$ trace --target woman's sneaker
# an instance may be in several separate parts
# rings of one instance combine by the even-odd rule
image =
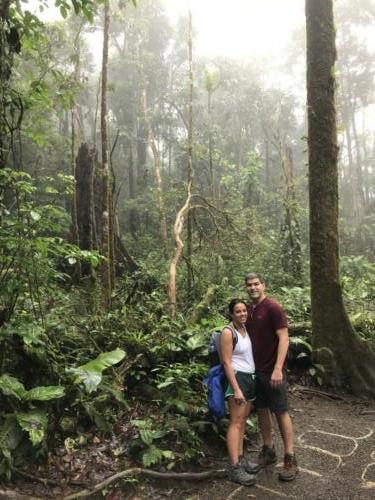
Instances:
[[[243,467],[239,464],[235,465],[229,465],[227,473],[228,479],[236,483],[246,486],[250,486],[255,484],[256,480],[255,476],[252,474],[247,473]]]
[[[239,459],[239,463],[244,470],[248,473],[250,474],[254,474],[258,472],[259,470],[259,464],[250,462],[245,456],[240,456]]]

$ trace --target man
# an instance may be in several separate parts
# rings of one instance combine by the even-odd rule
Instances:
[[[246,276],[245,281],[246,289],[252,302],[248,307],[248,315],[246,326],[251,338],[257,378],[256,405],[263,442],[263,446],[259,455],[258,464],[254,464],[253,472],[256,472],[267,465],[276,463],[277,459],[273,442],[271,412],[275,414],[284,445],[284,465],[279,475],[279,480],[288,481],[294,480],[298,472],[298,468],[293,447],[293,427],[288,411],[286,372],[285,366],[289,343],[287,319],[282,307],[275,301],[267,297],[265,291],[265,281],[259,273],[251,273]]]

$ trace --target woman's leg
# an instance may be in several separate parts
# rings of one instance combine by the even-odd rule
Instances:
[[[238,452],[239,456],[243,456],[244,455],[243,446],[246,424],[248,417],[252,409],[252,403],[248,402],[246,405],[247,410],[246,411],[242,424],[241,433],[239,441],[239,447]]]
[[[230,397],[228,401],[230,416],[230,420],[227,433],[227,446],[230,462],[233,465],[238,464],[239,458],[239,451],[243,450],[243,438],[246,421],[250,408],[249,402],[245,405],[236,403],[233,397]]]

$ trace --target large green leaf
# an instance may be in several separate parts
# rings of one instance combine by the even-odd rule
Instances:
[[[60,398],[64,396],[65,392],[63,387],[59,386],[43,386],[39,387],[36,387],[27,392],[25,399],[30,400],[46,401],[48,400]]]
[[[15,450],[22,439],[22,433],[16,420],[13,415],[9,415],[4,421],[0,428],[0,450],[4,451],[9,450]]]
[[[5,395],[9,396],[13,396],[19,400],[23,400],[27,392],[23,384],[16,378],[6,374],[5,374],[0,377],[0,389]]]
[[[102,373],[105,369],[118,363],[125,357],[125,352],[118,348],[116,350],[106,353],[102,353],[95,359],[79,367],[70,369],[67,371],[76,375],[75,384],[83,384],[87,392],[90,393],[96,390],[102,379]]]
[[[28,412],[17,412],[16,414],[17,420],[21,428],[28,433],[31,441],[33,445],[39,444],[43,441],[47,427],[48,421],[46,412],[39,410],[35,410]]]
[[[13,396],[19,400],[32,400],[45,401],[62,397],[65,393],[63,387],[59,386],[46,386],[36,387],[28,391],[27,391],[22,383],[16,378],[6,374],[5,374],[0,377],[0,389],[6,396]]]

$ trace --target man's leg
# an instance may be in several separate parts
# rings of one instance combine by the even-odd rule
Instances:
[[[291,420],[288,411],[284,411],[276,414],[278,424],[283,441],[285,454],[284,455],[284,462],[283,467],[279,473],[278,477],[282,481],[291,481],[295,479],[299,471],[295,455],[294,456],[293,439],[293,428]]]
[[[263,468],[269,465],[276,463],[277,460],[273,443],[273,430],[271,416],[270,412],[268,408],[258,408],[257,411],[260,430],[262,437],[263,445],[258,457],[257,463],[249,463],[248,471],[252,473],[257,473]]]
[[[293,455],[294,451],[293,444],[293,429],[292,422],[290,416],[288,412],[283,412],[276,415],[278,424],[283,441],[285,454]]]
[[[263,445],[270,447],[274,446],[273,445],[272,426],[271,414],[268,408],[259,408],[257,411],[259,424],[262,437]]]

